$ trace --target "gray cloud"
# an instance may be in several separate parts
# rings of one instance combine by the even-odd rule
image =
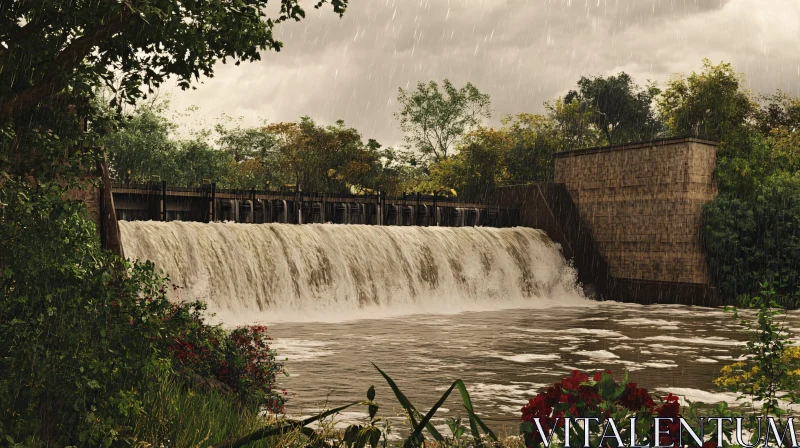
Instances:
[[[458,85],[469,81],[492,96],[495,124],[500,116],[521,112],[541,112],[544,103],[572,88],[581,75],[608,75],[624,70],[642,84],[648,79],[664,82],[674,73],[699,69],[702,58],[733,63],[736,69],[745,73],[753,91],[772,92],[778,88],[800,95],[800,0],[351,0],[350,8],[341,20],[327,9],[310,11],[305,21],[283,25],[278,34],[285,44],[283,52],[263,54],[261,62],[240,66],[218,65],[215,78],[205,80],[195,91],[173,91],[173,108],[180,109],[196,104],[209,123],[221,113],[243,117],[246,124],[256,124],[259,118],[275,121],[290,121],[307,114],[323,124],[343,119],[367,136],[393,146],[403,141],[392,114],[398,109],[395,99],[398,87],[407,87],[421,81],[450,79]]]

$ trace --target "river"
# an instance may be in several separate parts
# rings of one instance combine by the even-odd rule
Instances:
[[[121,221],[121,232],[126,253],[131,259],[152,260],[179,288],[170,292],[173,300],[202,300],[223,325],[268,324],[276,348],[290,375],[278,381],[290,394],[286,411],[291,415],[306,415],[364,397],[369,386],[375,384],[383,415],[398,423],[401,408],[371,362],[388,372],[419,410],[427,410],[456,378],[465,382],[478,412],[494,429],[516,435],[520,412],[528,398],[577,369],[583,371],[612,370],[619,379],[627,370],[632,380],[660,395],[670,392],[692,401],[733,403],[737,395],[718,391],[713,384],[722,366],[741,358],[747,335],[738,322],[722,309],[666,305],[647,306],[587,300],[576,282],[575,272],[543,231],[526,228],[437,228],[316,224],[300,225]],[[442,426],[444,416],[464,413],[454,394],[434,423]],[[787,329],[800,335],[800,313],[785,317]],[[340,426],[364,418],[363,411],[342,413]]]

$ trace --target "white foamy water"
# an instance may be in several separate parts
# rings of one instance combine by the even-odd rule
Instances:
[[[586,301],[575,287],[575,274],[556,247],[542,232],[531,229],[380,227],[373,226],[121,222],[124,251],[132,258],[149,259],[171,276],[172,282],[184,287],[174,299],[204,300],[226,325],[267,323],[280,359],[285,359],[290,377],[277,380],[290,394],[287,412],[299,416],[364,398],[369,385],[375,385],[382,415],[400,427],[399,406],[389,388],[370,362],[374,362],[390,375],[419,410],[427,410],[457,377],[465,381],[478,413],[497,431],[516,435],[521,410],[528,398],[577,369],[592,372],[610,368],[618,379],[628,369],[632,381],[662,396],[668,392],[709,403],[735,400],[735,395],[718,391],[713,384],[722,366],[742,358],[747,335],[730,315],[715,309],[669,305],[650,306]],[[446,415],[466,415],[455,393],[433,423],[440,428]],[[339,427],[365,419],[364,409],[353,409],[339,416]],[[792,329],[800,328],[800,314],[792,312],[785,323]]]
[[[542,231],[526,228],[468,228],[380,226],[313,224],[307,225],[124,221],[119,224],[126,255],[132,259],[151,260],[170,277],[171,282],[181,287],[175,297],[184,300],[202,300],[226,323],[232,324],[260,319],[265,321],[332,320],[400,315],[418,312],[461,312],[537,306],[537,302],[556,299],[561,303],[586,303],[575,284],[576,274],[564,259],[558,247]]]

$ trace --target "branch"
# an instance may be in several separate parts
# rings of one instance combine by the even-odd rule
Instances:
[[[8,45],[9,49],[12,45],[11,41],[23,38],[31,34],[43,31],[56,21],[51,19],[49,20],[44,20],[34,23],[32,22],[25,25],[15,31],[2,36],[0,36],[0,42],[4,42]]]
[[[35,107],[44,100],[66,87],[65,73],[71,70],[92,53],[98,41],[104,40],[123,30],[129,23],[131,16],[130,12],[126,10],[118,17],[93,31],[78,38],[68,45],[55,59],[48,71],[48,75],[37,84],[13,95],[0,100],[0,122],[6,121],[18,114],[23,113]]]

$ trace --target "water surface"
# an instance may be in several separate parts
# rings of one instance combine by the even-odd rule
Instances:
[[[336,323],[280,323],[271,326],[270,331],[291,375],[279,382],[292,393],[287,413],[309,415],[326,405],[331,406],[362,398],[370,385],[376,385],[378,401],[390,409],[383,409],[384,415],[394,415],[400,408],[388,387],[370,363],[374,362],[391,376],[418,409],[428,410],[455,378],[464,379],[480,415],[495,429],[514,434],[519,421],[520,409],[536,392],[568,375],[571,370],[594,371],[610,368],[618,378],[627,370],[632,380],[664,396],[668,391],[693,401],[711,403],[735,400],[736,394],[718,391],[713,384],[722,366],[742,358],[746,336],[739,324],[721,309],[668,305],[645,306],[610,302],[587,302],[577,306],[559,306],[558,301],[541,301],[536,308],[461,313],[450,315],[424,314]],[[449,413],[465,414],[455,394],[445,406]],[[795,313],[785,319],[795,335],[800,334],[800,315]],[[343,420],[351,421],[359,415],[350,412]]]

